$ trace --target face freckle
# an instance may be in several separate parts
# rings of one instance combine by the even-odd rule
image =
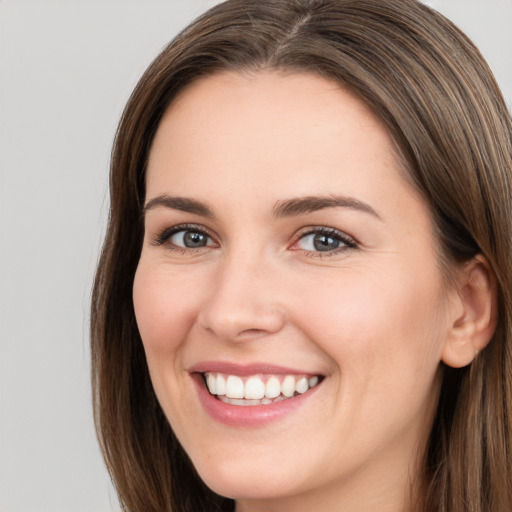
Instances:
[[[300,495],[304,503],[321,491],[334,500],[348,486],[397,494],[430,428],[439,391],[439,361],[448,326],[447,286],[439,269],[436,242],[427,206],[402,175],[392,140],[383,123],[357,98],[324,79],[308,74],[261,73],[248,76],[224,73],[198,80],[182,92],[164,115],[151,150],[148,167],[144,243],[133,289],[134,306],[155,392],[177,436],[204,481],[217,493],[248,503],[290,500]],[[283,383],[288,374],[315,384],[280,404],[224,406],[207,391],[205,380],[220,388],[231,373],[246,386],[252,371],[254,395],[273,376]],[[258,410],[273,411],[270,420]]]

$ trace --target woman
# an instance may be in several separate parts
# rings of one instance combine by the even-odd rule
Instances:
[[[442,16],[414,0],[230,0],[211,9],[171,42],[144,74],[127,105],[119,127],[112,158],[110,222],[94,288],[92,308],[93,384],[97,429],[105,458],[125,510],[184,511],[397,511],[502,512],[512,510],[511,261],[511,117],[488,68],[470,41]]]

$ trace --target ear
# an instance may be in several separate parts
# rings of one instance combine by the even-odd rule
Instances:
[[[467,366],[473,361],[477,353],[487,346],[493,335],[497,324],[497,287],[496,278],[486,259],[479,254],[462,268],[458,281],[461,285],[457,291],[457,307],[451,309],[453,315],[450,319],[448,336],[441,355],[443,362],[449,366],[456,368]]]

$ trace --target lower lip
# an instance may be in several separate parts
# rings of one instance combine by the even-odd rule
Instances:
[[[297,395],[291,398],[270,404],[265,405],[245,406],[238,406],[222,402],[208,392],[201,374],[195,373],[192,377],[198,391],[199,398],[205,410],[214,420],[227,425],[238,427],[253,427],[262,426],[271,422],[276,421],[288,415],[305,405],[308,400],[321,384],[320,383],[303,394]]]

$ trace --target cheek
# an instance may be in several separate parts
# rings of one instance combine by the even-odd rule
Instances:
[[[391,273],[393,266],[389,265],[380,272],[359,270],[338,275],[336,280],[330,279],[325,282],[307,283],[296,295],[307,300],[296,300],[296,318],[302,318],[301,323],[309,338],[315,340],[331,358],[337,362],[343,372],[368,373],[372,368],[393,367],[393,372],[407,371],[410,375],[430,362],[432,367],[436,367],[443,338],[443,295],[440,290],[437,269],[414,276],[403,270]],[[375,374],[384,379],[389,372],[381,371]]]
[[[133,291],[133,298],[136,320],[148,359],[151,364],[152,355],[156,356],[168,354],[177,350],[185,334],[194,320],[193,307],[195,295],[189,283],[182,283],[182,279],[146,264],[141,261],[135,275]]]

